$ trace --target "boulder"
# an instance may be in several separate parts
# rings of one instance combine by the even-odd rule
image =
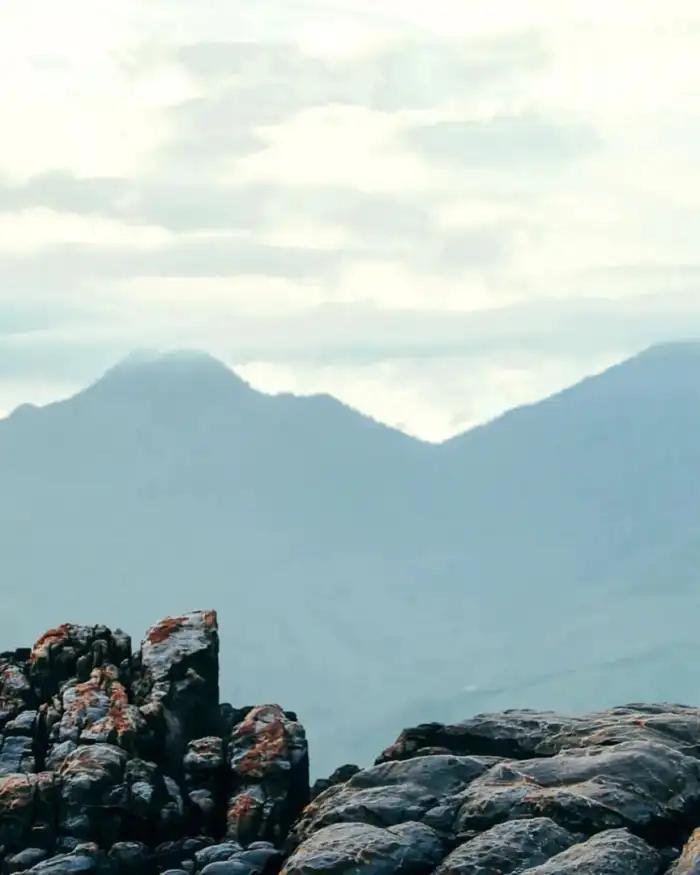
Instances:
[[[511,875],[541,864],[580,842],[582,838],[562,828],[549,818],[536,817],[531,819],[508,821],[491,828],[458,846],[436,869],[435,875]]]
[[[563,851],[542,864],[522,870],[520,875],[658,875],[662,862],[662,857],[657,851],[640,838],[624,829],[603,831],[582,843],[575,845]]]
[[[506,820],[540,816],[549,817],[565,828],[588,835],[614,828],[627,828],[658,845],[682,844],[689,827],[700,808],[700,761],[680,753],[673,747],[649,741],[624,741],[616,745],[568,748],[551,757],[504,761],[496,765],[470,785],[460,797],[453,830],[457,835],[470,831],[487,829]]]
[[[347,782],[330,787],[307,806],[291,833],[286,846],[289,850],[305,840],[316,831],[332,823],[354,821],[385,827],[395,826],[402,823],[420,821],[435,808],[456,797],[475,780],[487,772],[494,760],[487,758],[441,755],[404,761],[386,762],[356,773]]]
[[[431,872],[440,862],[444,855],[445,848],[439,836],[430,828],[420,823],[408,822],[386,828],[355,822],[333,824],[319,830],[296,849],[287,860],[282,869],[282,875],[337,875],[362,868],[363,875],[422,875]]]

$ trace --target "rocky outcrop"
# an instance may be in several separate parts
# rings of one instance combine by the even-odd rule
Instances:
[[[3,872],[69,873],[156,873],[171,870],[249,873],[278,871],[281,865],[281,845],[309,799],[308,751],[304,731],[294,715],[275,705],[237,708],[219,702],[218,625],[214,611],[202,611],[165,619],[149,629],[136,653],[125,633],[102,626],[63,625],[43,635],[32,649],[0,653],[0,858]]]
[[[135,652],[127,634],[101,626],[62,625],[45,634],[33,648],[0,654],[0,873],[128,875],[338,875],[361,870],[372,875],[700,875],[700,709],[673,705],[632,705],[577,717],[527,711],[477,716],[454,725],[426,724],[404,730],[371,767],[343,766],[310,787],[307,739],[296,714],[275,704],[236,707],[219,701],[219,635],[216,613],[205,610],[163,620],[150,629]]]

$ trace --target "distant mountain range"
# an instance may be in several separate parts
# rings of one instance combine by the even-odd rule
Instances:
[[[518,409],[440,445],[423,443],[363,416],[330,397],[259,394],[218,361],[198,352],[128,358],[79,395],[44,407],[22,406],[0,424],[0,648],[26,644],[55,622],[113,619],[129,630],[144,629],[165,612],[216,607],[222,624],[222,693],[235,703],[274,701],[297,710],[310,731],[315,774],[336,766],[342,757],[365,761],[393,739],[398,723],[457,719],[485,709],[524,706],[579,710],[635,699],[700,700],[696,625],[700,609],[700,342],[659,346],[538,404]]]

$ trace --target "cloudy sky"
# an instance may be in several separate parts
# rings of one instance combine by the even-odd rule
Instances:
[[[432,440],[554,391],[660,340],[700,336],[700,7],[688,0],[310,0],[2,0],[0,11],[0,410],[66,396],[135,348],[203,348],[219,356],[264,390],[330,391],[362,410]]]

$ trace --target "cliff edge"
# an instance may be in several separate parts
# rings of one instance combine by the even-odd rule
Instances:
[[[0,859],[3,874],[70,875],[339,875],[361,871],[371,875],[687,875],[700,874],[700,709],[677,705],[631,705],[577,717],[521,710],[478,716],[454,725],[427,724],[404,730],[369,769],[346,765],[310,788],[308,744],[297,715],[274,704],[237,707],[219,701],[219,629],[214,610],[166,618],[149,629],[136,652],[127,633],[105,627],[64,624],[44,634],[32,648],[0,653]]]

